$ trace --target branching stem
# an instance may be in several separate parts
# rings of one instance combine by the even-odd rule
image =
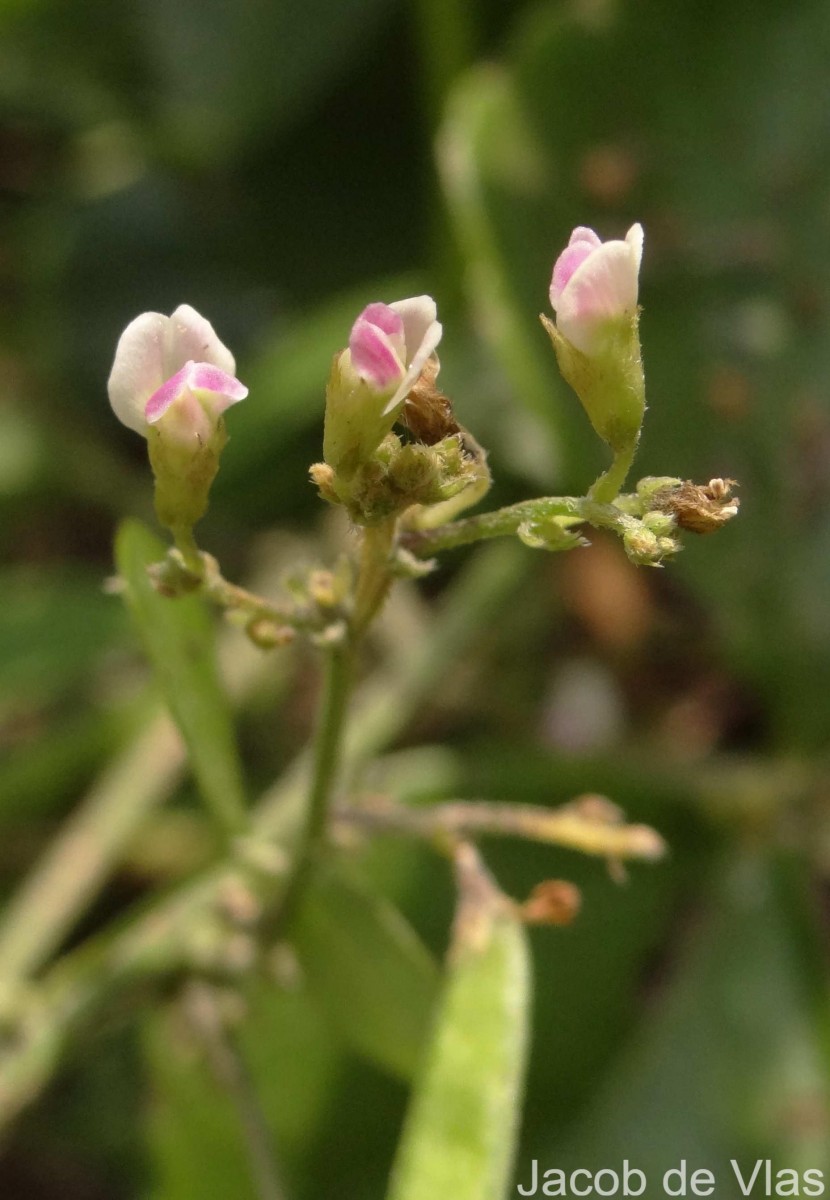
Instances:
[[[401,545],[420,557],[429,557],[444,550],[496,537],[515,535],[523,524],[542,522],[554,518],[566,518],[569,524],[583,523],[621,533],[638,525],[636,518],[623,511],[622,507],[585,497],[544,497],[539,499],[521,502],[493,511],[462,519],[433,529],[409,531],[401,535]]]

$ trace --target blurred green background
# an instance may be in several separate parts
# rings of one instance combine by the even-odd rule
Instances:
[[[467,795],[557,804],[582,791],[603,791],[671,841],[671,859],[614,884],[600,863],[539,847],[493,844],[486,854],[505,888],[522,897],[544,876],[572,878],[583,889],[583,913],[571,929],[535,932],[534,1036],[517,1171],[525,1182],[532,1157],[548,1166],[617,1167],[625,1157],[653,1176],[684,1158],[729,1180],[728,1159],[830,1171],[827,990],[828,756],[830,661],[830,7],[822,0],[583,0],[572,3],[484,0],[85,0],[5,0],[0,7],[0,293],[4,302],[0,394],[0,885],[9,897],[66,817],[155,718],[158,706],[134,632],[118,599],[104,592],[118,519],[153,516],[143,444],[113,419],[104,388],[119,331],[138,312],[194,304],[233,349],[252,397],[229,415],[231,437],[201,538],[233,579],[277,578],[291,558],[331,560],[344,535],[307,484],[307,466],[320,456],[323,388],[329,362],[364,303],[430,291],[445,324],[441,378],[463,422],[491,452],[495,504],[542,493],[582,493],[606,461],[577,403],[561,383],[537,314],[546,308],[551,263],[577,223],[617,237],[636,219],[646,228],[641,327],[650,407],[637,472],[740,480],[741,517],[716,537],[691,541],[667,571],[635,570],[610,539],[568,556],[456,551],[420,589],[405,587],[390,607],[373,652],[394,673],[477,554],[489,554],[501,577],[499,603],[461,637],[459,657],[397,738],[380,778],[414,799]],[[79,1044],[47,1091],[4,1136],[0,1192],[11,1200],[253,1197],[234,1115],[189,1040],[175,1006],[157,1000]],[[292,1196],[380,1200],[405,1107],[407,1064],[396,1072],[288,968],[247,982],[242,1037]],[[73,943],[211,855],[191,783],[173,764],[100,894],[68,935]],[[314,656],[293,651],[257,670],[225,633],[250,791],[265,788],[307,736],[317,688]],[[419,849],[383,844],[362,852],[361,871],[404,911],[437,956],[445,949],[453,893],[445,868]]]

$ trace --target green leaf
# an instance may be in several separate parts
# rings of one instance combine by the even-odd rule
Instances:
[[[549,456],[559,452],[560,412],[568,407],[566,389],[558,381],[554,363],[536,326],[534,311],[524,311],[514,283],[517,268],[501,238],[500,218],[506,202],[498,196],[501,188],[507,192],[510,208],[537,204],[547,188],[543,161],[516,104],[508,77],[494,66],[473,68],[464,78],[454,94],[438,144],[438,164],[456,234],[467,261],[471,301],[520,404],[524,404],[534,416],[533,430]]]
[[[827,1082],[825,953],[816,921],[807,915],[788,875],[795,877],[797,892],[807,893],[800,862],[789,867],[759,853],[743,853],[728,860],[709,887],[706,913],[691,934],[661,994],[651,1005],[644,1021],[567,1143],[538,1148],[535,1152],[566,1168],[599,1169],[628,1159],[654,1181],[685,1157],[690,1169],[708,1167],[720,1181],[733,1179],[728,1160],[735,1157],[749,1174],[757,1158],[770,1157],[775,1167],[830,1170],[826,1125],[830,1093]]]
[[[259,1200],[253,1181],[240,1115],[225,1087],[219,1085],[199,1040],[179,1007],[166,1007],[149,1014],[143,1025],[145,1062],[151,1088],[145,1130],[154,1176],[147,1195],[154,1200],[227,1200]],[[249,1074],[252,1096],[271,1135],[278,1168],[293,1195],[300,1179],[314,1169],[313,1148],[327,1120],[332,1091],[340,1080],[342,1050],[330,1036],[325,1018],[304,991],[285,991],[259,978],[244,990],[245,1021],[230,1030]]]
[[[271,134],[296,120],[362,50],[384,11],[383,0],[282,0],[278,5],[266,0],[242,0],[230,5],[220,0],[190,0],[174,7],[159,0],[144,0],[136,9],[149,52],[148,61],[160,92],[160,107],[177,151],[188,158],[220,161],[265,132]],[[180,54],[189,51],[189,70],[179,70]],[[324,36],[308,36],[312,28]]]
[[[245,803],[241,769],[229,708],[219,680],[216,663],[214,627],[202,601],[196,595],[171,599],[158,595],[147,574],[147,566],[163,558],[167,548],[139,522],[130,519],[120,525],[115,546],[117,567],[125,585],[125,599],[133,614],[165,700],[187,746],[194,775],[207,805],[227,828],[238,827],[244,819]]]
[[[118,607],[102,590],[100,576],[72,571],[27,568],[3,571],[0,580],[3,603],[0,607],[0,712],[54,702],[93,677],[99,655],[116,643],[123,630],[123,617]]]
[[[463,906],[451,955],[450,970],[424,1072],[412,1101],[392,1177],[388,1200],[433,1200],[437,1197],[450,1197],[454,1200],[498,1200],[506,1194],[511,1174],[520,1110],[526,1054],[530,980],[526,931],[502,904],[476,906],[468,919]]]
[[[337,865],[320,864],[309,883],[293,929],[296,951],[311,989],[351,1047],[386,1070],[405,1078],[411,1078],[420,1062],[438,992],[438,967],[398,909],[383,897],[369,891]]]

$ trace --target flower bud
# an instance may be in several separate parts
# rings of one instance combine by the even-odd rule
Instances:
[[[671,557],[679,551],[681,547],[679,542],[675,537],[658,535],[644,524],[625,531],[623,538],[623,545],[628,558],[637,565],[646,566],[660,566],[666,558]]]
[[[209,489],[218,468],[219,456],[227,438],[222,415],[226,408],[247,396],[249,390],[235,378],[235,360],[208,322],[189,306],[183,304],[169,317],[156,313],[144,313],[129,324],[120,337],[108,385],[109,400],[118,419],[146,438],[156,482],[156,508],[160,521],[170,528],[191,528],[205,512]]]
[[[576,392],[599,436],[617,453],[632,451],[638,438],[645,407],[644,382],[638,331],[638,279],[643,243],[643,228],[635,223],[624,239],[602,242],[594,231],[581,226],[573,231],[568,245],[555,262],[550,288],[550,302],[556,314],[556,325],[544,316],[542,320],[553,342],[561,373]]]
[[[324,440],[324,461],[346,480],[371,457],[398,417],[409,394],[440,341],[442,328],[436,319],[436,305],[430,296],[420,296],[390,304],[372,303],[362,312],[352,327],[348,348],[335,357],[327,389]]]

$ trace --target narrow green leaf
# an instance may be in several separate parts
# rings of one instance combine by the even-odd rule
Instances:
[[[260,1200],[253,1182],[239,1111],[207,1062],[204,1046],[179,1007],[158,1006],[142,1021],[142,1045],[150,1092],[143,1125],[151,1171],[146,1200]],[[289,1195],[296,1195],[312,1166],[309,1148],[322,1133],[340,1076],[342,1050],[331,1036],[325,1017],[303,992],[286,991],[259,978],[244,989],[245,1020],[229,1032],[250,1076],[250,1085],[274,1144],[274,1150]]]
[[[535,308],[526,307],[512,280],[518,268],[501,240],[498,217],[505,206],[522,208],[524,221],[548,192],[544,161],[523,118],[508,76],[496,67],[477,66],[464,75],[452,94],[438,142],[438,165],[455,232],[467,263],[472,298],[484,331],[513,388],[516,400],[537,418],[533,423],[535,438],[542,439],[551,460],[560,455],[561,409],[569,408],[567,393],[558,381],[552,355],[539,335],[537,314],[545,295],[534,301]]]
[[[123,615],[101,591],[99,574],[52,568],[7,568],[0,572],[0,591],[3,601],[0,611],[0,714],[36,706],[54,704],[59,699],[71,694],[92,677],[102,654],[116,644],[123,631]]]
[[[138,521],[126,520],[118,530],[115,546],[117,567],[125,585],[125,597],[137,625],[163,695],[187,747],[193,772],[206,803],[226,828],[237,828],[244,819],[244,794],[241,769],[229,710],[216,667],[213,624],[200,598],[193,596],[171,599],[158,595],[147,576],[147,566],[163,558],[167,548]]]
[[[318,867],[308,887],[294,926],[295,947],[310,987],[344,1037],[361,1054],[396,1075],[411,1079],[421,1059],[438,993],[438,968],[404,916],[385,898],[367,890],[344,871],[329,864]]]
[[[826,955],[801,861],[788,862],[760,851],[744,850],[725,859],[707,886],[706,905],[684,945],[676,949],[667,980],[650,1004],[626,1050],[612,1063],[604,1084],[565,1139],[549,1137],[533,1147],[535,1157],[550,1161],[554,1148],[557,1167],[596,1170],[627,1158],[655,1182],[685,1157],[690,1168],[707,1167],[719,1181],[735,1179],[729,1160],[735,1158],[747,1178],[757,1158],[770,1158],[777,1168],[830,1171],[827,1115],[830,1099],[827,1068]]]
[[[523,927],[499,899],[478,897],[462,903],[447,983],[424,1073],[413,1098],[392,1178],[388,1200],[433,1200],[437,1197],[450,1197],[454,1200],[497,1200],[506,1195],[511,1175],[525,1067],[530,984],[527,938]]]

